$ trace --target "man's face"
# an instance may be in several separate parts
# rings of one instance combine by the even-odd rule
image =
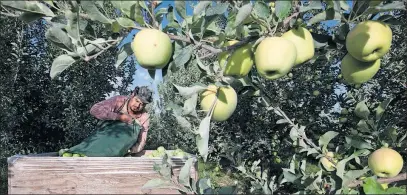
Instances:
[[[145,106],[139,98],[135,96],[135,97],[132,98],[129,102],[129,106],[130,110],[134,112],[138,112],[142,110],[144,107]]]

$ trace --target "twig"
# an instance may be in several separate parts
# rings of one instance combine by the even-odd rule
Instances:
[[[117,40],[115,41],[111,44],[108,46],[102,49],[102,50],[95,54],[91,56],[86,56],[85,61],[87,61],[87,62],[91,60],[92,59],[94,59],[100,55],[113,46],[119,41]]]
[[[13,13],[0,12],[0,14],[11,17],[19,17],[19,15],[11,14]]]
[[[382,184],[385,183],[391,183],[404,180],[407,180],[407,173],[402,173],[394,177],[390,178],[381,178],[377,179],[377,182]],[[363,184],[363,180],[356,180],[352,182],[347,186],[350,188],[358,187],[359,185]]]
[[[155,17],[153,13],[154,13],[154,11],[156,4],[153,2],[151,2],[151,12],[149,11],[150,14],[153,21],[152,20],[153,24],[153,28],[154,27],[158,29],[158,26],[156,25],[156,21]]]
[[[318,151],[321,151],[320,148],[313,143],[312,140],[308,139],[305,134],[304,132],[300,131],[297,127],[285,113],[286,112],[282,111],[278,106],[277,108],[274,109],[279,112],[290,124],[294,128],[295,128],[300,135],[303,140],[304,140],[315,149]]]

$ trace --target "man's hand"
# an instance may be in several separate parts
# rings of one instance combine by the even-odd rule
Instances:
[[[126,114],[121,114],[119,120],[125,123],[131,124],[133,119],[132,117]]]

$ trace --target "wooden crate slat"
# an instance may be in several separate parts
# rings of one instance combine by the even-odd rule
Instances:
[[[14,156],[9,159],[9,176],[8,180],[9,190],[9,194],[108,194],[178,194],[179,192],[175,189],[163,189],[141,190],[142,186],[151,179],[158,178],[160,175],[153,170],[154,163],[161,164],[162,158],[128,157],[42,157]],[[174,164],[173,172],[177,177],[186,160],[179,158],[170,158]],[[196,161],[191,168],[191,177],[197,179],[197,166]]]

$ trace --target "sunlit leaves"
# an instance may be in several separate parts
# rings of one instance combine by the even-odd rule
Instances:
[[[65,55],[61,55],[54,59],[53,63],[52,64],[50,72],[50,77],[53,79],[61,73],[66,69],[70,67],[72,64],[76,62],[76,60],[72,57],[68,55],[64,54]]]
[[[113,22],[112,20],[108,18],[102,13],[100,11],[96,5],[93,1],[81,1],[81,6],[82,8],[87,14],[90,18],[90,19],[101,22],[101,23],[110,24]]]

